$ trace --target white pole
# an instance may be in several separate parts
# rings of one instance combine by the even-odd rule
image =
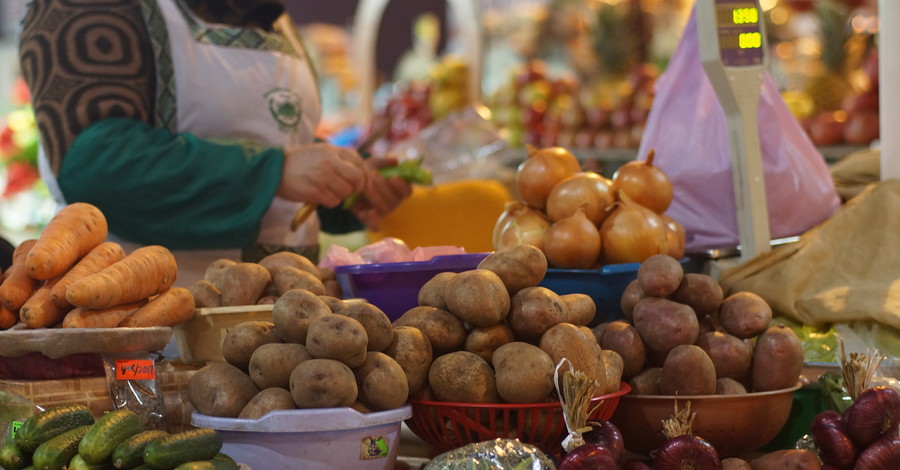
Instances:
[[[896,83],[900,73],[900,3],[896,0],[878,0],[878,17],[879,76],[880,140],[881,152],[880,163],[882,180],[900,178],[900,123],[900,86]]]

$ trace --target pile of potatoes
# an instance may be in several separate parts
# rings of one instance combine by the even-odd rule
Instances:
[[[618,392],[621,383],[623,360],[615,351],[602,349],[588,325],[594,317],[596,308],[592,299],[586,294],[559,294],[538,285],[545,275],[548,265],[544,253],[532,245],[517,245],[492,252],[474,269],[458,273],[444,272],[436,275],[424,284],[418,294],[418,306],[407,311],[393,322],[395,342],[413,344],[406,353],[411,356],[418,351],[414,372],[408,366],[413,360],[400,361],[410,378],[410,395],[416,399],[471,403],[535,403],[555,400],[553,376],[556,366],[563,358],[596,382],[599,393]]]
[[[681,264],[675,259],[666,255],[654,255],[640,264],[636,279],[627,286],[621,299],[621,306],[626,318],[594,326],[593,330],[601,347],[617,351],[624,361],[624,376],[632,387],[632,393],[642,395],[681,395],[743,394],[788,388],[797,382],[803,365],[803,346],[795,333],[786,326],[772,324],[772,308],[759,295],[747,291],[737,292],[725,297],[721,286],[710,276],[697,273],[684,273]]]

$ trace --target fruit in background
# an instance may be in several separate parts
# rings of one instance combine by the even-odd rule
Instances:
[[[866,111],[857,113],[850,116],[844,124],[842,137],[845,142],[852,145],[863,145],[868,144],[879,137],[880,125],[879,112]]]
[[[821,112],[812,118],[809,127],[809,134],[813,143],[818,146],[823,146],[836,145],[842,142],[844,138],[844,126],[847,119],[846,113],[842,111]]]

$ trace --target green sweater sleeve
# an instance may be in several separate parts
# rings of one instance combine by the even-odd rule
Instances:
[[[219,143],[201,139],[189,133],[175,134],[132,119],[112,118],[97,121],[79,134],[67,152],[57,176],[60,188],[67,202],[90,202],[106,214],[110,232],[126,240],[144,244],[160,244],[172,249],[209,249],[242,248],[255,242],[260,228],[260,220],[272,201],[280,180],[284,156],[282,150],[248,142]]]

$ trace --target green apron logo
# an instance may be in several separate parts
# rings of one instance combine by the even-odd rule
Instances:
[[[269,111],[278,124],[281,131],[286,132],[296,131],[301,121],[301,99],[296,93],[290,90],[281,88],[276,88],[266,93],[264,96],[268,101]]]

